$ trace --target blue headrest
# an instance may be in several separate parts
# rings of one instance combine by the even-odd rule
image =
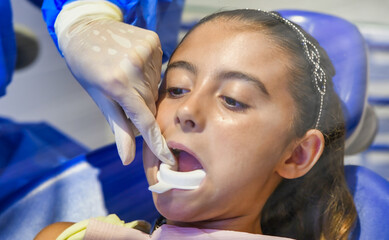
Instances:
[[[350,191],[353,196],[356,207],[358,213],[358,217],[356,225],[350,239],[388,239],[389,235],[389,217],[388,219],[389,211],[389,182],[384,178],[372,171],[361,166],[354,166],[350,165],[345,167],[345,172],[346,178]]]
[[[336,74],[333,79],[336,91],[341,99],[345,116],[347,135],[348,138],[356,129],[361,120],[365,106],[367,93],[367,55],[365,42],[363,37],[355,25],[341,18],[325,14],[298,10],[280,10],[279,12],[282,16],[299,25],[305,30],[318,40],[320,44],[327,52],[336,70]]]

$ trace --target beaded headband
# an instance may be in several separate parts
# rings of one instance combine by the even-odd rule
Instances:
[[[298,27],[294,23],[273,12],[269,12],[259,9],[257,10],[267,14],[285,24],[291,28],[295,32],[303,47],[306,57],[308,61],[313,67],[312,72],[313,82],[317,91],[320,95],[320,107],[315,127],[316,130],[318,128],[322,113],[323,106],[324,96],[326,92],[326,84],[327,80],[326,75],[324,71],[320,65],[320,54],[318,50],[314,44],[308,40]]]

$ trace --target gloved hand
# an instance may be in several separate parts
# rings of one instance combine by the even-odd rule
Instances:
[[[156,33],[127,24],[122,22],[122,12],[114,5],[105,1],[77,1],[65,5],[58,16],[55,25],[59,47],[72,73],[93,99],[105,116],[114,134],[119,154],[124,165],[128,165],[133,159],[135,154],[135,136],[138,130],[153,153],[162,161],[169,164],[174,164],[174,159],[165,141],[155,120],[156,108],[155,103],[158,97],[158,85],[161,77],[162,52],[159,39]]]
[[[57,238],[57,240],[80,240],[84,239],[86,232],[86,230],[90,221],[90,219],[86,219],[86,220],[81,221],[74,224],[69,227],[62,232]],[[97,217],[93,218],[93,219],[104,222],[128,228],[132,228],[137,229],[142,231],[144,229],[152,227],[146,222],[144,221],[131,221],[133,222],[126,223],[119,218],[116,214],[111,214],[107,216]]]

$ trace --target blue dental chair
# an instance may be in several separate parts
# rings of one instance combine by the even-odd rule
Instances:
[[[115,213],[124,220],[129,221],[137,219],[142,219],[152,222],[158,215],[151,198],[151,194],[147,189],[148,185],[142,167],[142,139],[137,137],[137,157],[130,166],[122,166],[115,145],[108,146],[66,162],[40,178],[33,181],[17,192],[0,199],[0,239],[32,239],[40,229],[49,224],[58,221],[79,221],[90,217]],[[377,126],[373,109],[366,103],[367,69],[365,43],[355,26],[339,18],[323,14],[301,11],[281,10],[281,15],[299,24],[319,40],[320,44],[326,49],[335,66],[337,74],[334,80],[336,89],[343,103],[347,127],[347,152],[352,153],[363,151],[369,146],[376,132]],[[357,166],[346,166],[345,171],[349,187],[356,203],[358,214],[358,221],[350,239],[389,239],[389,186],[389,182],[373,172],[365,168]]]
[[[373,108],[367,101],[367,83],[368,79],[367,46],[363,37],[355,26],[345,20],[329,15],[311,12],[288,10],[279,11],[282,16],[298,24],[317,39],[321,45],[327,52],[334,65],[336,73],[333,79],[336,90],[342,102],[345,116],[346,126],[346,146],[345,153],[350,155],[361,152],[369,148],[373,141],[378,129],[378,121]],[[354,199],[358,213],[358,217],[356,225],[349,239],[389,239],[389,222],[388,218],[389,210],[389,182],[385,179],[372,171],[360,166],[345,166],[345,173],[347,182]]]

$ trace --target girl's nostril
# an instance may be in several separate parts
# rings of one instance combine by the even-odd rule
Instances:
[[[187,120],[186,119],[185,124],[192,128],[196,127],[195,126],[195,123],[191,120]]]

